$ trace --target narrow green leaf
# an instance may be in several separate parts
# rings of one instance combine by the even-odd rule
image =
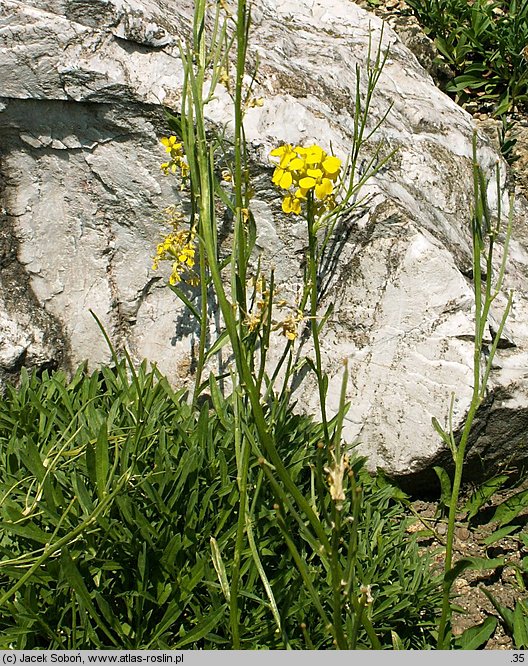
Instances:
[[[492,520],[498,521],[501,526],[506,524],[512,521],[524,511],[528,510],[528,490],[525,490],[514,495],[506,500],[497,507]]]
[[[91,484],[96,485],[96,473],[95,454],[95,450],[92,441],[88,441],[86,445],[85,457],[86,465],[86,470]]]
[[[213,630],[220,621],[225,612],[225,607],[222,606],[207,617],[189,632],[184,637],[184,638],[174,645],[172,649],[180,649],[184,646],[200,640]]]
[[[216,379],[212,372],[209,379],[209,385],[212,403],[216,413],[222,424],[227,429],[232,428],[225,417],[226,405],[225,400],[221,392]]]
[[[328,307],[325,313],[322,317],[317,326],[319,334],[320,333],[321,333],[327,321],[334,311],[334,305],[332,302]]]
[[[109,466],[108,439],[107,424],[105,421],[100,428],[96,443],[95,452],[95,473],[97,494],[100,500],[104,498],[106,491],[106,486],[108,475]]]
[[[176,116],[167,106],[163,108],[166,120],[169,127],[174,133],[175,136],[181,141],[183,137],[182,130],[182,122],[181,117]]]
[[[494,607],[501,617],[511,635],[513,633],[514,625],[514,614],[512,610],[502,605],[498,602],[494,596],[486,587],[483,586],[479,588],[488,598]]]
[[[449,506],[451,498],[451,481],[449,476],[445,469],[438,466],[433,467],[433,468],[440,482],[441,490],[440,503],[444,506]]]
[[[215,538],[211,536],[210,540],[212,555],[212,561],[218,577],[222,591],[227,602],[230,603],[230,589],[227,577],[226,569],[221,556],[221,553]]]
[[[436,417],[432,417],[431,421],[434,429],[439,435],[450,450],[451,448],[451,443],[450,438],[448,434],[442,427]]]
[[[29,522],[25,525],[17,523],[0,522],[0,531],[3,530],[21,537],[29,539],[38,543],[45,544],[49,542],[51,534],[45,532],[36,526]]]
[[[508,525],[502,528],[495,531],[486,538],[482,540],[482,543],[488,546],[503,538],[512,532],[519,528],[515,525]]]
[[[466,650],[476,650],[482,647],[489,639],[495,631],[497,624],[497,618],[489,615],[482,623],[468,628],[459,636],[455,640],[455,644],[459,649]]]
[[[30,473],[34,475],[36,479],[40,482],[44,480],[46,473],[46,469],[43,464],[38,448],[32,440],[27,439],[20,451],[20,456],[24,464]]]
[[[459,559],[452,568],[444,575],[444,583],[450,586],[459,575],[464,571],[468,569],[475,570],[484,570],[495,569],[500,566],[503,566],[505,562],[504,558],[497,558],[493,559],[473,557]]]
[[[498,475],[482,483],[472,494],[465,505],[463,510],[468,513],[468,519],[473,518],[487,502],[491,498],[494,493],[498,491],[509,478],[507,475]]]
[[[169,285],[170,288],[184,304],[194,316],[201,327],[201,315],[199,311],[191,300],[179,286],[175,285]]]
[[[211,347],[210,347],[205,355],[205,361],[209,360],[213,356],[221,350],[225,345],[225,344],[229,342],[229,335],[227,330],[224,330],[223,332],[217,339]]]
[[[526,615],[520,602],[517,601],[513,615],[513,640],[516,649],[521,649],[528,648],[528,616]]]
[[[255,541],[250,517],[246,518],[246,529],[251,552],[262,582],[269,600],[273,616],[279,630],[282,631],[281,620],[280,615],[273,591],[260,559]]]
[[[118,646],[117,642],[107,628],[105,623],[97,611],[92,601],[90,594],[78,569],[71,557],[67,547],[63,547],[61,551],[61,565],[64,576],[70,586],[84,606],[86,610],[99,627],[111,641],[114,645]]]
[[[156,641],[175,623],[182,613],[182,609],[179,603],[172,601],[168,606],[162,618],[157,626],[154,634],[144,649],[156,649]]]

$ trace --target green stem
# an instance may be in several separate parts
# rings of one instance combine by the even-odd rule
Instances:
[[[237,269],[236,278],[237,282],[236,295],[236,300],[239,310],[239,319],[241,323],[245,316],[247,302],[246,287],[247,251],[246,253],[247,237],[243,212],[244,205],[244,194],[243,190],[245,181],[243,177],[245,148],[243,121],[244,112],[243,105],[243,80],[246,66],[247,34],[249,27],[249,18],[246,6],[246,0],[238,0],[237,9],[236,38],[237,49],[236,56],[236,73],[234,103],[234,155],[235,159],[234,172],[235,206],[235,222],[238,232],[238,240],[236,248],[237,256]]]
[[[205,360],[207,337],[208,299],[208,284],[206,264],[204,252],[200,250],[199,255],[199,262],[201,310],[200,329],[198,355],[196,369],[193,397],[193,404],[196,404],[197,398],[199,397]],[[191,200],[192,210],[191,224],[193,228],[195,224],[195,215],[196,202],[194,194],[191,186]]]
[[[363,594],[356,610],[356,614],[349,646],[349,650],[355,650],[356,648],[359,631],[359,627],[362,625],[363,614],[365,606],[365,600]]]
[[[240,577],[241,554],[243,549],[247,506],[247,478],[249,466],[249,446],[246,439],[242,438],[240,410],[240,398],[237,387],[234,385],[235,433],[235,447],[237,462],[237,482],[239,490],[239,507],[235,548],[233,562],[232,578],[230,600],[230,623],[234,650],[240,649],[238,606],[238,596]]]
[[[307,500],[299,490],[286,469],[276,448],[267,426],[262,405],[245,351],[241,335],[237,327],[236,306],[228,301],[225,291],[217,254],[217,234],[214,192],[213,165],[209,163],[211,158],[207,148],[203,104],[203,75],[196,75],[189,69],[189,105],[194,109],[194,125],[191,129],[194,134],[192,141],[195,151],[196,165],[199,176],[199,214],[200,236],[205,253],[214,289],[230,340],[240,381],[248,396],[260,441],[282,481],[310,522],[323,548],[330,553],[330,545],[322,525]]]
[[[319,334],[319,327],[317,319],[318,293],[318,273],[317,240],[315,226],[313,193],[310,193],[308,198],[307,209],[309,252],[310,306],[311,327],[314,347],[316,373],[318,385],[320,403],[321,415],[324,433],[325,443],[328,448],[330,441],[326,409],[326,391],[324,383],[324,374],[322,369],[322,365]]]
[[[336,639],[336,646],[340,649],[347,649],[348,647],[345,635],[344,635],[342,619],[342,579],[343,579],[341,567],[339,563],[339,552],[341,537],[341,517],[340,512],[334,504],[333,511],[334,526],[332,533],[332,552],[330,560],[332,580],[332,599],[333,611],[332,615]]]
[[[473,361],[473,388],[471,401],[459,444],[456,448],[454,457],[455,471],[451,493],[446,540],[446,548],[444,570],[446,575],[452,567],[455,523],[459,495],[463,472],[466,446],[476,412],[481,403],[480,368],[481,351],[483,335],[486,322],[482,317],[483,312],[481,290],[481,273],[480,262],[482,250],[480,234],[478,210],[475,210],[473,225],[473,264],[475,307],[475,327]],[[444,649],[446,627],[450,616],[450,595],[451,585],[444,584],[441,616],[438,633],[438,649]],[[476,191],[474,196],[478,197],[479,185],[475,184]]]
[[[453,453],[455,470],[450,500],[444,570],[446,574],[452,569],[454,536],[457,507],[463,473],[466,448],[475,416],[484,398],[486,386],[494,355],[511,306],[512,294],[509,295],[508,302],[498,331],[495,335],[483,376],[481,372],[481,360],[482,348],[490,307],[501,286],[504,272],[505,257],[502,261],[498,281],[494,291],[492,287],[494,237],[495,231],[491,229],[489,212],[486,198],[486,183],[477,162],[476,149],[476,135],[473,136],[473,146],[474,211],[472,221],[473,270],[475,307],[475,325],[473,363],[473,390],[469,409],[458,446],[454,446]],[[438,649],[446,649],[446,628],[451,615],[450,597],[451,583],[444,583],[441,617],[438,632]],[[481,258],[485,253],[484,238],[488,238],[488,250],[486,258],[486,279],[483,299],[482,292]],[[510,217],[504,252],[507,252],[512,214],[510,209]]]

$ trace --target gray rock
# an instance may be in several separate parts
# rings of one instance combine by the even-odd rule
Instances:
[[[175,182],[159,173],[163,152],[156,141],[166,130],[160,104],[178,105],[182,79],[178,42],[187,34],[192,8],[191,0],[31,0],[0,0],[0,75],[3,83],[0,116],[5,215],[2,232],[10,249],[0,267],[0,381],[23,364],[72,367],[87,357],[92,364],[109,361],[111,355],[89,310],[96,312],[118,350],[126,346],[137,360],[150,358],[177,384],[187,381],[197,333],[164,284],[164,272],[152,273],[150,258],[160,234],[158,211],[180,198]],[[388,26],[382,40],[391,51],[373,101],[372,125],[393,107],[368,149],[382,143],[397,154],[369,185],[369,209],[341,226],[333,262],[324,273],[322,311],[335,304],[323,341],[324,362],[330,377],[329,409],[337,407],[344,358],[349,360],[350,380],[347,396],[351,403],[343,435],[369,458],[369,466],[408,480],[424,479],[432,464],[445,459],[445,452],[431,425],[431,416],[446,421],[452,392],[456,394],[453,417],[455,428],[464,422],[472,386],[473,299],[469,273],[471,259],[468,223],[472,198],[471,153],[472,119],[434,86],[429,76]],[[257,95],[264,98],[265,106],[247,111],[246,129],[256,168],[254,211],[260,228],[257,246],[265,262],[275,263],[277,280],[292,294],[302,278],[303,224],[282,215],[278,196],[270,184],[269,149],[281,143],[318,142],[345,157],[352,142],[356,64],[364,69],[370,30],[375,45],[380,37],[381,21],[348,0],[260,0],[254,7],[251,58],[260,57]],[[528,238],[521,218],[527,210],[520,199],[506,287],[515,289],[514,305],[492,375],[488,399],[480,411],[472,448],[473,472],[526,457],[528,310],[526,291]],[[208,110],[210,123],[223,124],[229,116],[230,98],[221,89]],[[309,376],[298,392],[300,402],[315,414],[319,408],[314,383]],[[488,140],[480,138],[480,158],[489,175],[499,157]],[[493,315],[496,327],[505,298],[499,298]]]

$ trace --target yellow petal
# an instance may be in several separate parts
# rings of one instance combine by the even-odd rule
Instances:
[[[313,145],[307,149],[306,160],[307,164],[315,164],[320,162],[327,156],[319,145]]]
[[[306,195],[308,191],[307,189],[298,188],[295,193],[294,195],[297,199],[301,200],[306,198]]]
[[[316,181],[314,178],[310,177],[305,177],[299,180],[299,186],[303,189],[308,190],[312,188],[316,185]]]
[[[283,199],[282,204],[282,210],[286,213],[291,213],[292,211],[292,205],[293,197],[291,196],[287,196]]]
[[[279,165],[282,169],[286,168],[291,160],[296,157],[296,155],[292,148],[291,144],[285,144],[271,151],[270,154],[271,156],[275,156],[280,158]]]
[[[273,174],[272,181],[274,184],[278,186],[284,173],[284,170],[279,167],[277,167],[274,172]]]
[[[323,169],[328,176],[332,175],[336,175],[339,171],[341,167],[341,161],[339,158],[331,156],[326,158],[323,163],[322,166]]]
[[[305,164],[304,160],[298,157],[292,159],[288,166],[288,170],[293,171],[300,170],[304,168]]]
[[[280,187],[284,189],[289,189],[291,186],[293,181],[292,174],[288,171],[284,171],[279,183]]]
[[[276,156],[281,157],[287,150],[291,150],[291,145],[287,144],[283,144],[285,145],[280,146],[277,148],[273,149],[270,153],[271,156]]]
[[[286,153],[281,157],[279,166],[284,169],[289,165],[290,161],[294,158],[295,154],[293,152],[289,153]]]
[[[331,180],[324,178],[321,182],[315,186],[315,195],[317,199],[322,200],[329,196],[333,191],[333,184]]]
[[[307,173],[307,175],[317,180],[323,177],[324,173],[319,169],[308,169],[306,173]]]
[[[301,210],[300,202],[297,198],[290,196],[285,197],[282,203],[282,208],[285,213],[289,213],[300,214]]]

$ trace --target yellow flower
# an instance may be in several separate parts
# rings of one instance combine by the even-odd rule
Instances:
[[[183,155],[183,147],[181,143],[179,143],[176,136],[172,136],[168,137],[163,137],[159,140],[165,147],[167,153],[170,153],[173,158]]]
[[[247,225],[250,219],[250,210],[247,208],[242,208],[241,210],[241,214],[243,222]]]
[[[279,165],[283,170],[288,166],[289,162],[297,156],[295,151],[290,144],[285,144],[271,151],[270,155],[274,156],[278,156],[280,158]]]
[[[250,332],[254,332],[255,331],[259,328],[261,321],[259,314],[249,314],[244,321]]]
[[[301,202],[299,198],[289,195],[283,199],[282,208],[285,213],[293,213],[297,215],[301,214]]]
[[[335,179],[339,173],[341,166],[341,160],[336,157],[332,156],[326,158],[322,163],[322,167],[325,174],[328,178]]]
[[[322,201],[324,200],[333,193],[333,184],[331,180],[327,178],[323,178],[321,181],[316,184],[314,190],[316,198]]]
[[[320,163],[326,156],[326,154],[321,147],[317,145],[314,145],[307,148],[305,153],[306,159],[306,163],[312,165]]]
[[[153,260],[153,270],[157,270],[161,261],[168,261],[172,262],[172,268],[169,280],[169,284],[173,285],[177,284],[183,280],[189,284],[194,285],[198,284],[199,279],[195,272],[192,270],[195,264],[196,249],[195,244],[195,234],[194,230],[180,229],[180,224],[183,217],[181,213],[174,209],[167,209],[165,212],[167,222],[172,226],[173,230],[157,245],[156,254]]]
[[[247,108],[263,107],[264,103],[264,99],[261,97],[257,98],[251,97],[246,104]]]
[[[165,146],[166,152],[170,154],[170,161],[161,164],[161,168],[165,175],[168,175],[170,172],[175,173],[179,168],[182,179],[185,180],[189,174],[189,166],[185,159],[182,143],[179,143],[176,136],[170,136],[160,138],[160,143]]]
[[[334,188],[341,169],[341,160],[335,156],[329,155],[319,146],[315,144],[307,147],[299,146],[292,147],[289,143],[270,151],[270,156],[279,158],[279,163],[276,167],[272,177],[272,182],[277,186],[287,191],[283,199],[282,208],[285,213],[301,214],[301,205],[311,191],[317,202],[313,210],[317,215],[321,215],[326,210],[331,210],[335,208],[336,204]],[[295,192],[292,195],[292,187],[296,187]]]
[[[293,182],[293,177],[290,171],[277,167],[272,178],[272,182],[283,189],[289,189]]]

